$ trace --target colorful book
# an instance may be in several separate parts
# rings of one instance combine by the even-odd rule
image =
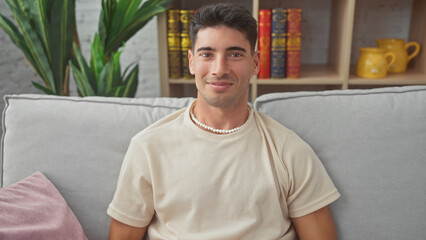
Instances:
[[[259,12],[259,35],[258,48],[260,52],[260,70],[258,76],[259,80],[260,79],[270,78],[271,52],[271,9],[260,9]]]
[[[194,10],[180,10],[180,14],[181,38],[181,48],[182,70],[182,74],[183,78],[188,78],[186,79],[192,78],[194,77],[190,74],[189,67],[188,52],[192,47],[192,45],[189,33],[190,23],[192,19],[194,16]]]
[[[273,8],[272,11],[271,49],[271,75],[270,73],[271,78],[285,78],[286,70],[286,40],[287,10],[283,8]]]
[[[300,78],[301,62],[301,20],[302,16],[300,8],[292,8],[287,10],[287,48],[286,71],[286,78]]]
[[[179,16],[180,18],[179,10],[167,10],[167,20],[168,22],[167,26],[168,48],[168,57],[169,77],[173,79],[182,78],[181,50],[180,33],[180,23]]]

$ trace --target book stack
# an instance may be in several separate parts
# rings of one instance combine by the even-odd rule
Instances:
[[[189,33],[189,29],[190,23],[194,15],[194,10],[171,9],[167,11],[167,15],[168,25],[167,29],[168,43],[168,55],[169,77],[173,79],[184,78],[193,78],[189,71],[188,50],[192,48],[192,45]]]
[[[301,9],[297,8],[291,8],[287,9],[283,8],[275,8],[273,9],[261,9],[259,12],[259,33],[258,46],[260,53],[260,69],[258,79],[281,78],[300,78],[300,63],[301,41]]]

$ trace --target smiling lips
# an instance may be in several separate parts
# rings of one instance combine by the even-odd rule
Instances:
[[[233,83],[225,81],[219,81],[215,82],[209,82],[207,83],[213,90],[218,91],[224,91],[231,87],[233,84]]]

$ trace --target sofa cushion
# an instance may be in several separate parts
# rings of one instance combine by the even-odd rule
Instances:
[[[76,215],[89,239],[107,239],[110,219],[106,211],[115,191],[117,181],[122,161],[132,136],[157,120],[175,111],[188,105],[192,99],[156,98],[135,99],[92,97],[83,98],[75,97],[63,97],[40,95],[14,95],[5,97],[6,106],[3,115],[3,129],[1,171],[2,186],[7,186],[37,171],[43,172],[55,185]]]
[[[40,172],[37,172],[32,175],[9,186],[4,188],[0,188],[0,239],[7,239],[22,240],[33,239],[31,240],[60,239],[87,240],[80,224],[62,196],[51,182]]]
[[[341,194],[341,198],[331,205],[332,210],[340,237],[344,239],[424,239],[426,232],[425,224],[426,220],[426,86],[409,86],[407,87],[392,87],[368,90],[348,90],[316,92],[279,93],[260,96],[255,103],[255,108],[267,114],[296,132],[310,144],[323,162]]]

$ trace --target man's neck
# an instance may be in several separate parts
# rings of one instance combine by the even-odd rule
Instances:
[[[202,100],[198,99],[194,106],[192,110],[196,118],[201,122],[211,127],[218,129],[232,129],[240,126],[244,124],[248,117],[249,112],[247,102],[232,106],[228,107],[218,107],[212,106],[208,104]]]

